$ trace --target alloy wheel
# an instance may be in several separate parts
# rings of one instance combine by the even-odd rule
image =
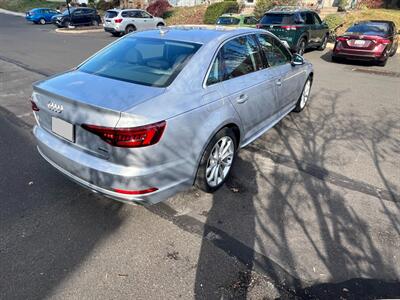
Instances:
[[[206,165],[206,176],[207,184],[211,187],[217,186],[223,182],[228,174],[232,164],[234,156],[234,148],[235,150],[234,142],[230,136],[224,136],[216,142],[212,149]]]
[[[305,106],[308,100],[310,92],[311,86],[311,81],[309,80],[308,79],[304,87],[301,97],[300,103],[300,107],[302,110]]]

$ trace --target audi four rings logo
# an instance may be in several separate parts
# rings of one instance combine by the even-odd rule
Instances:
[[[57,104],[51,101],[49,101],[47,105],[48,109],[57,113],[61,113],[63,110],[63,106],[59,104]]]

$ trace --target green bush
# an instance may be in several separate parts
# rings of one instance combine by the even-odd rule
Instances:
[[[331,30],[332,30],[338,26],[344,23],[344,18],[339,14],[330,14],[326,16],[324,20],[327,24]]]
[[[98,10],[102,10],[105,11],[114,8],[118,8],[119,6],[119,0],[107,1],[103,0],[99,0],[97,3],[96,7]]]
[[[206,10],[204,17],[204,23],[207,24],[215,24],[218,17],[225,13],[237,13],[239,9],[238,3],[235,1],[226,1],[222,2],[219,2],[209,5]]]

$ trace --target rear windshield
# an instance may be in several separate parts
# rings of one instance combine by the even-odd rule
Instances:
[[[149,38],[130,37],[122,39],[116,43],[100,52],[91,59],[79,67],[80,71],[96,75],[129,82],[148,86],[165,87],[170,84],[200,47],[200,44]]]
[[[235,25],[239,24],[240,20],[238,18],[230,17],[219,17],[217,20],[216,24],[221,25]]]
[[[107,11],[105,15],[105,18],[113,18],[117,16],[118,14],[118,12],[114,11]]]
[[[295,15],[293,14],[284,14],[274,13],[272,14],[265,14],[260,21],[261,24],[294,24],[295,22]]]
[[[355,33],[374,34],[378,34],[376,35],[384,34],[388,34],[390,29],[389,24],[385,23],[366,23],[362,24],[357,24],[350,27],[346,32],[349,33]]]

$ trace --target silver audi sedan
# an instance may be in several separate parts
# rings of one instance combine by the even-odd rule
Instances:
[[[171,28],[134,33],[120,39],[106,47],[74,69],[34,84],[31,102],[37,125],[33,128],[39,151],[43,158],[61,172],[78,183],[94,191],[124,202],[142,204],[154,204],[194,185],[207,192],[213,192],[223,185],[234,163],[237,151],[257,138],[292,111],[299,112],[304,108],[309,98],[313,75],[312,65],[299,56],[291,54],[278,38],[266,31],[254,29],[239,29],[235,30],[192,28]]]

